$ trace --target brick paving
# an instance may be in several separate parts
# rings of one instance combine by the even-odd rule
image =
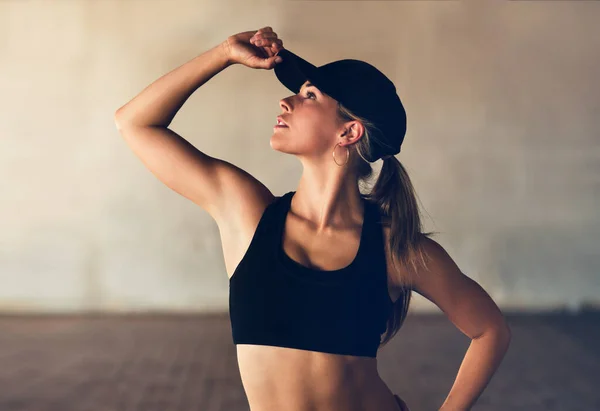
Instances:
[[[0,316],[0,411],[156,411],[249,411],[237,366],[235,348],[231,340],[227,313],[191,316]],[[473,410],[485,411],[528,410],[600,411],[600,312],[588,312],[576,316],[565,314],[541,315],[507,315],[513,334],[512,344],[503,363]],[[380,374],[391,390],[404,398],[413,411],[436,410],[447,394],[469,341],[442,315],[411,314],[402,329],[378,355]]]

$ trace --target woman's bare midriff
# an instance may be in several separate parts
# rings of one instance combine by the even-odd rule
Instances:
[[[400,411],[393,393],[378,375],[376,358],[339,355],[290,348],[258,345],[237,344],[237,355],[241,378],[251,411]]]

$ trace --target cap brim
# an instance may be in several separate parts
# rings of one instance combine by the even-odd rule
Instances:
[[[311,80],[315,87],[324,92],[322,88],[327,83],[323,77],[319,72],[317,67],[286,49],[282,49],[276,54],[282,57],[283,61],[275,65],[274,72],[279,81],[287,88],[294,93],[299,93],[301,87],[307,80]]]

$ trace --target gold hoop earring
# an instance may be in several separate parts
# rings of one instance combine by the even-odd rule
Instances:
[[[334,161],[338,166],[343,166],[348,163],[349,159],[349,150],[347,146],[345,147],[347,151],[346,162],[343,164],[341,164],[337,163],[335,155],[335,150],[340,143],[337,143],[336,146],[335,145],[332,153]]]

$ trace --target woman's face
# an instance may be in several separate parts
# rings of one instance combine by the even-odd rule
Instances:
[[[343,130],[344,124],[337,118],[337,101],[319,90],[307,80],[301,88],[299,93],[286,98],[280,101],[282,111],[280,115],[289,128],[275,128],[272,136],[270,145],[275,150],[304,157],[320,157],[324,154],[331,156],[331,151],[337,142],[342,142],[339,136]]]

